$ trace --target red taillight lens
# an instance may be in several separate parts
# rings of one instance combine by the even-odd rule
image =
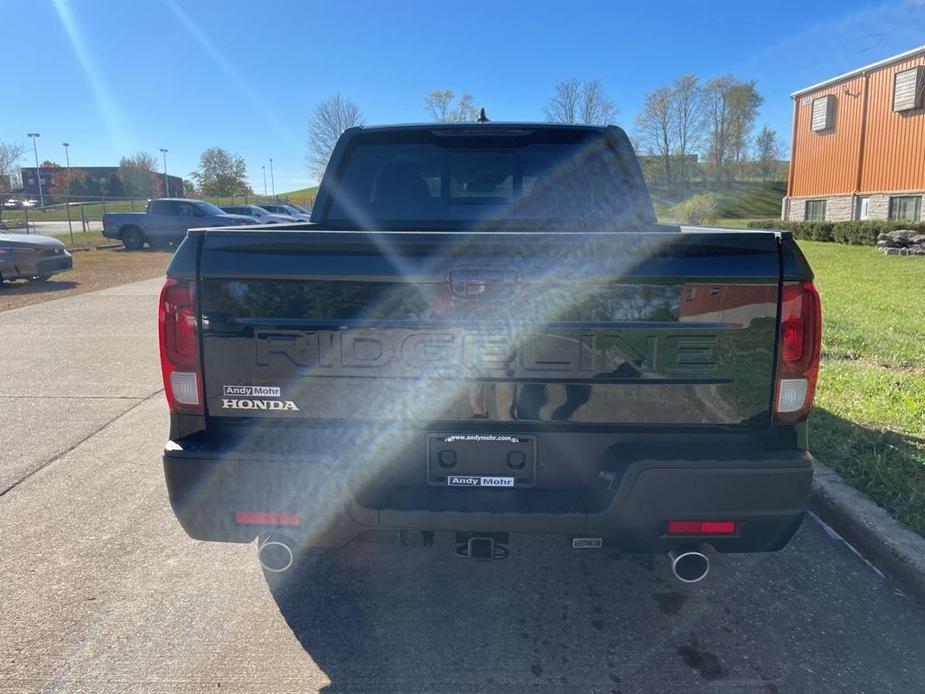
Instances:
[[[283,512],[251,512],[237,511],[235,514],[235,523],[245,525],[264,525],[287,526],[296,526],[300,525],[300,519],[299,514]]]
[[[667,530],[668,534],[677,535],[731,535],[736,533],[736,523],[733,521],[708,521],[686,520],[670,520],[667,525]]]
[[[774,404],[775,421],[782,423],[793,423],[805,419],[811,408],[816,385],[821,347],[821,307],[818,293],[811,282],[785,282],[782,287],[781,308],[781,329]]]
[[[167,279],[160,295],[159,312],[159,334],[162,372],[166,397],[171,411],[202,414],[203,410],[196,308],[195,301],[195,286],[193,282]]]
[[[802,320],[790,318],[782,323],[781,340],[782,357],[785,362],[792,363],[798,361],[802,355],[804,330]]]

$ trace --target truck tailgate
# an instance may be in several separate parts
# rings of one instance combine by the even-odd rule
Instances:
[[[555,422],[564,427],[606,425],[711,425],[766,426],[770,419],[781,264],[780,240],[774,232],[502,233],[452,233],[296,231],[228,231],[203,232],[199,278],[204,392],[208,416],[304,420],[403,421],[429,426],[478,421]]]

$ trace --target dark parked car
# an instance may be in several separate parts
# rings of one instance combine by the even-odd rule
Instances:
[[[108,238],[121,240],[127,250],[140,250],[147,243],[152,246],[166,246],[180,242],[190,228],[199,227],[235,226],[257,224],[253,218],[229,214],[209,202],[194,199],[164,198],[149,201],[145,212],[131,213],[109,213],[103,215],[103,235]]]
[[[73,264],[72,258],[65,248],[63,243],[55,238],[46,236],[0,233],[0,282],[5,280],[24,279],[44,281],[54,274],[71,269]]]

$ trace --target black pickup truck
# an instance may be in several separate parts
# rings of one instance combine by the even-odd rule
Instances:
[[[258,542],[260,561],[269,573],[283,571],[318,548],[337,547],[376,532],[422,546],[453,539],[458,556],[476,559],[501,559],[518,532],[556,535],[578,551],[613,546],[624,551],[669,554],[677,578],[693,582],[707,574],[709,552],[765,552],[783,548],[798,527],[810,495],[813,471],[805,421],[813,400],[820,346],[820,304],[806,260],[788,232],[692,229],[658,224],[632,147],[621,129],[522,123],[350,128],[338,141],[309,222],[256,231],[244,228],[190,230],[170,265],[160,304],[161,363],[172,424],[163,459],[171,505],[189,535],[206,541]]]

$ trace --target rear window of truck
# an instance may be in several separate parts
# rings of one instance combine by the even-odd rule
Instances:
[[[556,222],[594,221],[599,224],[613,223],[637,215],[638,205],[630,196],[640,194],[632,181],[633,170],[622,164],[602,131],[519,130],[508,134],[471,134],[468,129],[403,133],[399,141],[390,141],[381,133],[358,136],[345,155],[325,223],[344,228],[438,228],[493,221]]]

